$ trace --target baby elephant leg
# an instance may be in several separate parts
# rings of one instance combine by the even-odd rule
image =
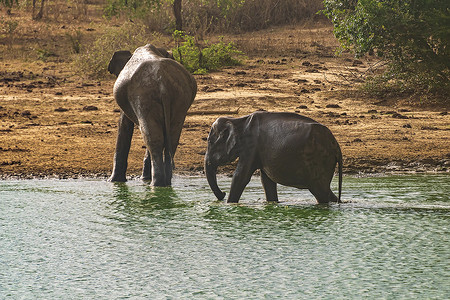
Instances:
[[[314,195],[317,200],[319,204],[325,204],[331,202],[338,202],[338,198],[337,197],[331,190],[328,183],[328,185],[321,184],[323,185],[316,185],[313,187],[309,187],[310,192]]]
[[[279,202],[278,201],[277,188],[277,184],[269,178],[263,170],[261,170],[261,180],[267,201]]]

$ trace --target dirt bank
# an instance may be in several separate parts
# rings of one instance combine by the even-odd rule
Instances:
[[[253,52],[243,66],[229,68],[206,75],[197,75],[198,95],[190,110],[175,158],[176,173],[196,173],[202,170],[207,137],[210,126],[217,117],[224,115],[239,117],[258,110],[295,112],[311,117],[328,126],[335,135],[343,150],[345,173],[404,172],[450,172],[450,127],[449,104],[412,106],[406,101],[394,101],[384,98],[368,98],[356,90],[356,85],[377,62],[376,57],[356,60],[348,56],[334,57],[335,42],[328,45],[316,36],[324,36],[323,40],[332,39],[331,27],[310,29],[299,28],[284,29],[283,33],[271,30],[246,36],[231,37],[240,47]],[[92,81],[73,74],[67,63],[57,61],[26,63],[20,60],[3,60],[0,64],[0,177],[30,177],[37,176],[76,177],[83,175],[107,177],[111,172],[119,112],[112,96],[113,77],[102,81]],[[136,128],[129,159],[129,176],[140,175],[144,153],[144,144]],[[263,46],[273,49],[277,48],[281,36],[283,45],[294,44],[286,51],[264,51]],[[309,37],[316,34],[314,42],[299,37]]]

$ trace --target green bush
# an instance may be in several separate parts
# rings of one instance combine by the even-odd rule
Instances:
[[[194,37],[190,36],[176,30],[173,36],[178,45],[172,51],[174,58],[186,67],[186,69],[195,74],[202,74],[219,69],[225,66],[240,65],[245,55],[235,47],[234,43],[225,43],[222,36],[218,43],[213,43],[205,42],[205,46],[201,46]]]
[[[80,53],[81,49],[82,41],[82,34],[80,30],[75,30],[73,34],[67,33],[66,32],[66,36],[69,42],[74,53]]]
[[[122,11],[129,16],[136,17],[143,17],[150,13],[154,13],[161,7],[162,3],[171,0],[107,0],[104,9],[104,16],[109,17],[120,15]]]
[[[124,23],[121,27],[108,29],[106,33],[96,40],[74,59],[74,64],[80,73],[93,78],[100,78],[105,77],[108,73],[107,69],[109,61],[116,50],[128,50],[132,52],[137,48],[158,39],[157,35],[150,36],[145,32],[145,27],[134,23]]]
[[[398,86],[405,90],[441,92],[448,93],[450,86],[449,82],[450,68],[450,3],[446,0],[324,0],[324,12],[332,21],[334,25],[334,33],[340,42],[343,49],[352,49],[358,57],[373,52],[387,61],[389,65],[388,73],[383,75],[384,81],[379,79],[380,83],[396,80],[395,86]]]
[[[57,56],[56,53],[51,50],[47,49],[36,49],[37,55],[39,60],[46,61],[51,57],[55,57]]]

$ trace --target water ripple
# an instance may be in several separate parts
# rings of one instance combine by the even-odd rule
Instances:
[[[344,299],[379,298],[419,298],[448,299],[450,294],[449,209],[449,176],[409,176],[405,177],[344,178],[344,199],[351,203],[329,206],[317,205],[310,193],[280,186],[280,204],[266,204],[258,178],[251,182],[239,205],[229,205],[216,201],[203,178],[176,178],[174,188],[154,188],[138,181],[116,184],[93,180],[0,181],[0,299],[30,298],[35,299],[217,299],[270,298],[290,299],[311,298]],[[219,179],[220,186],[229,187],[230,180],[224,177]]]

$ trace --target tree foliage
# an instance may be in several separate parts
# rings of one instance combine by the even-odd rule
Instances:
[[[147,14],[153,10],[158,9],[161,5],[164,0],[106,0],[106,6],[104,10],[105,15],[109,17],[118,15],[124,11],[130,15],[141,17]]]
[[[233,42],[225,43],[221,37],[217,43],[212,43],[205,41],[204,45],[196,40],[195,37],[188,35],[181,31],[175,31],[173,35],[177,45],[172,51],[174,58],[186,67],[187,70],[195,74],[202,74],[228,66],[239,65],[244,55],[241,51],[237,50]]]
[[[0,4],[4,5],[6,7],[11,8],[14,4],[18,4],[18,0],[0,0]]]
[[[352,49],[358,57],[373,52],[387,60],[390,64],[390,75],[417,88],[432,90],[449,88],[450,50],[450,2],[445,0],[324,0],[324,13],[330,18],[334,25],[334,33],[340,42],[343,49]]]

